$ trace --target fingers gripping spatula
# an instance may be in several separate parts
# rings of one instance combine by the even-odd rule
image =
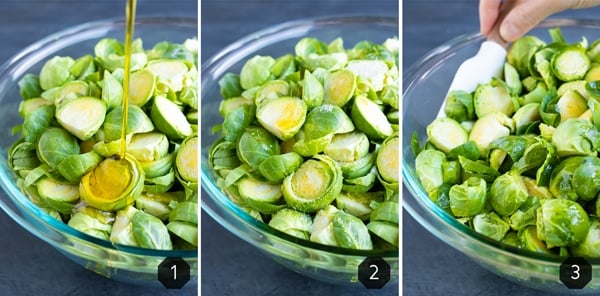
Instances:
[[[448,95],[451,91],[458,90],[462,90],[468,92],[474,91],[478,85],[488,83],[494,77],[501,78],[507,53],[505,47],[505,43],[496,33],[487,37],[487,40],[482,43],[479,50],[476,55],[464,61],[457,70],[438,113],[437,117],[445,117],[445,113],[444,109]],[[495,25],[498,26],[503,18],[499,18]],[[492,32],[497,32],[497,30],[492,30]]]

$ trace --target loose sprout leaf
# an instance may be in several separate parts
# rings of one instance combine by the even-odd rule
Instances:
[[[132,229],[134,237],[141,247],[142,247],[160,250],[172,250],[172,244],[167,227],[163,224],[161,220],[149,214],[147,214],[141,211],[137,211],[132,218]]]

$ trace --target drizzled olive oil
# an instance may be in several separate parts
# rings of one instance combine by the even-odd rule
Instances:
[[[126,22],[124,46],[124,73],[123,86],[122,109],[121,139],[120,159],[124,159],[126,154],[127,146],[126,136],[127,134],[128,110],[129,104],[129,96],[131,53],[131,45],[134,32],[136,0],[127,0],[126,9]]]

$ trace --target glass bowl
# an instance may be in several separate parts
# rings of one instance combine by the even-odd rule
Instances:
[[[0,149],[0,184],[5,193],[0,193],[0,208],[20,225],[39,238],[49,244],[70,259],[90,270],[109,278],[138,285],[163,287],[157,279],[158,266],[166,257],[180,257],[190,265],[191,278],[187,285],[197,282],[198,258],[198,250],[172,251],[164,251],[114,245],[108,241],[93,237],[78,231],[50,216],[36,206],[16,187],[14,175],[7,162],[7,152],[12,144],[20,136],[12,133],[13,126],[23,123],[18,111],[21,99],[17,82],[25,73],[38,73],[45,61],[56,55],[77,57],[87,54],[93,54],[94,45],[102,38],[108,37],[123,40],[125,24],[123,20],[103,20],[83,24],[58,32],[34,43],[10,59],[0,67]],[[192,18],[163,17],[138,17],[133,37],[141,37],[147,49],[161,41],[181,42],[197,36],[197,20]]]
[[[359,41],[366,40],[382,43],[386,38],[397,37],[399,23],[397,18],[385,17],[342,16],[315,19],[308,19],[288,22],[256,32],[230,45],[204,63],[201,70],[201,163],[202,209],[226,229],[257,248],[279,263],[296,272],[321,281],[349,286],[362,286],[357,277],[358,265],[367,257],[382,257],[391,267],[391,282],[396,281],[398,274],[398,251],[364,251],[343,249],[319,244],[299,239],[274,229],[249,215],[230,200],[215,183],[216,179],[208,164],[208,149],[219,135],[211,132],[211,128],[223,120],[218,111],[221,98],[218,82],[223,75],[229,72],[238,73],[246,60],[256,55],[280,56],[289,53],[293,53],[294,45],[303,37],[312,36],[327,42],[341,36],[346,47],[350,47]]]
[[[415,158],[410,145],[412,133],[416,131],[422,143],[426,138],[426,126],[436,117],[451,81],[459,65],[466,59],[475,55],[485,38],[479,34],[471,34],[457,37],[432,50],[407,70],[403,75],[403,93],[402,174],[405,188],[410,194],[403,194],[403,206],[410,215],[426,229],[441,240],[460,251],[488,270],[524,286],[551,292],[574,293],[598,293],[600,289],[600,259],[587,260],[592,266],[592,279],[583,290],[569,290],[559,279],[559,268],[565,258],[540,254],[508,246],[474,232],[438,207],[431,201],[419,181],[415,171]],[[600,38],[600,20],[547,19],[529,33],[549,42],[548,28],[560,27],[568,43],[581,41],[582,36],[586,36],[590,42]]]

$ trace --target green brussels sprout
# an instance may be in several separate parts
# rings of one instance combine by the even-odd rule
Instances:
[[[128,106],[128,113],[127,134],[142,133],[153,131],[155,127],[153,123],[145,112],[141,108],[134,105]],[[105,141],[114,141],[121,138],[122,117],[122,107],[116,107],[107,113],[103,125],[103,130]]]
[[[183,113],[175,103],[163,96],[155,96],[151,108],[150,117],[156,128],[170,139],[175,140],[180,140],[191,135],[193,132],[192,128],[190,124]],[[137,106],[130,106],[130,109]]]
[[[161,250],[169,250],[173,249],[172,241],[167,228],[160,219],[142,211],[137,211],[131,218],[133,236],[138,243],[140,247]]]
[[[75,62],[72,57],[61,57],[57,56],[52,58],[45,63],[40,71],[39,79],[40,87],[44,90],[46,90],[63,85],[66,82],[73,79],[73,78],[69,70]]]
[[[254,102],[256,106],[260,106],[262,102],[280,97],[290,96],[290,85],[287,81],[283,80],[269,80],[260,86],[255,95]]]
[[[25,178],[26,175],[33,169],[39,166],[41,163],[36,154],[36,145],[33,143],[24,141],[22,137],[21,139],[13,144],[10,148],[8,154],[8,164],[10,168],[18,174],[21,178]]]
[[[366,220],[369,218],[372,211],[371,203],[375,201],[376,202],[382,202],[384,199],[384,193],[380,191],[370,192],[355,193],[351,192],[346,192],[342,191],[335,199],[335,204],[338,209],[342,210],[347,213],[354,215],[362,220]]]
[[[63,214],[70,214],[73,210],[74,204],[79,201],[80,196],[79,195],[78,186],[60,181],[49,177],[41,177],[36,183],[38,195],[41,201],[45,204],[47,208],[51,209]]]
[[[467,142],[468,138],[468,132],[456,121],[448,117],[438,117],[427,126],[427,133],[429,140],[434,146],[442,151],[447,153],[453,149]]]
[[[285,78],[294,73],[297,73],[297,69],[296,62],[293,55],[289,54],[284,55],[279,57],[275,59],[275,63],[271,66],[270,71],[277,79],[281,79]]]
[[[34,143],[38,142],[41,135],[50,127],[54,120],[55,116],[55,111],[56,109],[54,105],[43,105],[38,108],[34,109],[25,116],[22,128],[22,133],[23,137],[26,142]]]
[[[368,137],[362,132],[355,131],[348,133],[334,135],[331,141],[324,150],[324,153],[337,161],[351,162],[360,159],[368,153],[370,145]]]
[[[527,226],[536,224],[536,215],[537,209],[541,206],[540,198],[536,196],[528,196],[525,202],[523,202],[519,208],[509,217],[510,228],[518,231]]]
[[[596,171],[592,168],[600,166],[600,159],[590,156],[574,156],[572,157],[566,158],[559,163],[554,169],[550,177],[549,189],[553,196],[559,198],[564,198],[572,200],[577,200],[578,196],[573,179],[575,171],[580,167],[585,165],[586,167],[579,172],[580,176],[577,178],[588,176],[586,177],[591,177],[590,173]],[[585,193],[589,189],[580,188],[579,190]],[[590,191],[594,191],[595,185]]]
[[[294,152],[283,153],[285,154],[272,155],[267,157],[259,164],[258,169],[262,176],[268,180],[273,183],[281,183],[284,179],[286,177],[296,171],[300,166],[304,160],[298,153]]]
[[[360,60],[350,60],[347,65],[347,69],[351,71],[356,75],[357,79],[362,82],[366,82],[374,91],[378,92],[382,90],[386,84],[387,74],[389,69],[387,64],[383,61],[379,60],[362,59]]]
[[[336,240],[341,247],[353,249],[358,249],[371,250],[373,246],[367,226],[358,218],[342,211],[337,211],[333,214],[332,223],[333,233]]]
[[[475,119],[475,111],[473,103],[473,96],[468,92],[460,90],[454,90],[450,91],[446,99],[446,104],[444,108],[445,113],[447,117],[453,119],[458,122],[461,122]]]
[[[140,194],[143,189],[144,178],[143,171],[138,162],[130,156],[126,155],[124,159],[117,160],[110,158],[105,159],[101,162],[92,170],[83,176],[79,184],[79,192],[81,199],[91,206],[104,211],[115,211],[123,208],[133,203]]]
[[[31,73],[27,73],[16,83],[19,87],[19,92],[24,101],[23,102],[27,101],[31,99],[40,97],[42,90],[40,83],[40,79],[38,75],[35,75]]]
[[[482,213],[477,215],[473,217],[473,229],[477,232],[493,239],[498,240],[502,240],[510,228],[509,224],[494,212],[487,213]]]
[[[417,175],[426,192],[429,194],[443,184],[443,164],[446,160],[445,153],[431,149],[422,150],[417,156],[415,160],[415,167]]]
[[[232,73],[226,73],[218,82],[220,89],[220,93],[224,100],[224,102],[231,98],[238,97],[240,96],[243,90],[242,85],[241,87],[239,75]]]
[[[102,88],[102,92],[101,99],[104,103],[108,111],[114,108],[122,105],[123,95],[123,87],[121,82],[108,70],[104,70],[103,79],[100,84]],[[131,89],[134,89],[132,85]],[[117,74],[117,72],[114,73]]]
[[[351,116],[356,127],[371,138],[378,139],[383,139],[390,136],[394,131],[391,125],[383,112],[376,103],[363,96],[356,96],[354,99],[351,111]]]
[[[250,177],[242,177],[237,183],[238,192],[240,197],[244,199],[249,205],[260,213],[269,214],[276,212],[280,207],[276,205],[281,199],[282,195],[282,187],[278,184],[272,184]]]
[[[133,233],[132,217],[139,211],[133,206],[128,206],[116,212],[116,216],[110,233],[109,240],[114,243],[123,245],[134,246],[138,246],[138,244]]]
[[[79,154],[80,148],[77,139],[65,130],[58,127],[52,127],[45,130],[41,135],[37,143],[37,154],[39,159],[44,163],[54,169],[56,169],[63,160],[70,156]]]
[[[305,213],[286,208],[283,208],[273,215],[268,225],[278,230],[299,238],[308,240],[310,236],[310,233],[313,223],[311,216]]]
[[[97,62],[104,68],[112,72],[113,71],[118,68],[124,68],[124,47],[123,43],[113,38],[103,38],[97,42],[94,48],[94,54]],[[147,62],[148,58],[143,48],[141,39],[134,39],[131,44],[130,69],[132,71],[141,69]]]
[[[553,253],[546,244],[542,241],[538,235],[537,226],[527,226],[517,232],[519,242],[519,246],[527,250],[539,253],[546,254],[553,254]]]
[[[99,164],[103,159],[101,156],[93,151],[91,151],[86,153],[71,155],[62,160],[58,165],[57,169],[62,176],[71,183],[75,183],[79,182],[81,178]]]
[[[577,256],[593,258],[600,257],[600,221],[596,218],[590,217],[590,224],[588,232],[583,241],[569,248],[570,251],[573,256]]]
[[[150,60],[146,65],[145,68],[153,74],[156,78],[157,88],[160,88],[162,84],[169,88],[170,91],[179,92],[186,86],[186,80],[194,80],[189,75],[196,75],[195,67],[192,66],[187,62],[181,60],[165,59]]]
[[[330,73],[325,79],[323,89],[323,103],[342,107],[348,103],[353,96],[356,88],[356,77],[349,64],[348,68]]]
[[[512,43],[507,52],[507,62],[515,67],[521,77],[525,77],[529,75],[528,64],[529,64],[530,56],[534,54],[537,49],[545,45],[545,42],[537,37],[530,35],[528,35],[523,37]]]
[[[327,44],[313,37],[304,37],[297,42],[294,49],[298,61],[308,70],[313,71],[317,68],[323,68],[330,71],[341,69],[348,61],[348,57],[345,51],[330,51]]]
[[[80,97],[61,104],[56,111],[56,118],[62,127],[78,138],[83,141],[90,139],[98,130],[104,122],[107,109],[102,101],[93,97]]]
[[[357,160],[348,162],[340,161],[336,161],[340,167],[344,178],[347,179],[351,179],[361,177],[369,173],[375,164],[376,158],[376,153],[370,152],[364,156]],[[384,169],[382,165],[383,170]]]
[[[492,113],[499,112],[504,114],[510,117],[515,111],[516,107],[509,89],[504,82],[498,79],[494,78],[490,83],[479,85],[475,91],[474,96],[474,107],[476,115],[480,118]]]
[[[249,127],[252,123],[255,118],[256,110],[254,105],[248,104],[243,104],[232,110],[227,112],[224,116],[224,120],[222,126],[222,133],[224,140],[232,142],[237,141],[243,132],[245,128]],[[232,101],[235,99],[231,99],[228,101]]]
[[[129,103],[140,107],[144,106],[152,97],[155,91],[156,85],[156,78],[153,72],[148,69],[141,69],[130,74],[129,91]],[[194,97],[198,97],[196,93]]]
[[[530,134],[536,129],[541,121],[541,119],[539,111],[540,105],[539,103],[529,103],[522,106],[513,114],[512,118],[515,124],[516,133],[517,135]]]
[[[314,108],[307,114],[303,129],[304,129],[305,137],[309,140],[318,139],[330,135],[354,131],[355,127],[352,120],[348,116],[340,107],[334,105],[324,104]]]
[[[582,155],[596,155],[597,150],[600,145],[600,134],[595,126],[588,120],[576,118],[571,118],[560,124],[558,126],[555,130],[552,137],[552,143],[556,148],[557,153],[559,156]]]
[[[283,141],[291,139],[300,129],[305,122],[307,111],[307,105],[303,100],[293,97],[277,97],[279,98],[270,99],[263,102],[258,106],[256,113],[256,117],[261,125],[279,139]]]
[[[322,83],[309,71],[305,69],[304,75],[303,86],[302,99],[306,104],[309,109],[319,106],[323,103],[324,93],[324,88]]]
[[[511,95],[513,96],[517,96],[521,94],[523,87],[519,74],[515,67],[508,63],[505,63],[503,69],[504,79],[509,90]]]
[[[525,151],[529,141],[525,137],[515,136],[510,135],[503,137],[499,138],[491,142],[488,147],[489,151],[488,160],[489,158],[490,167],[497,169],[501,167],[506,166],[510,167],[515,162],[519,160],[523,155]]]
[[[552,62],[552,71],[555,76],[562,81],[570,81],[583,79],[589,68],[591,63],[590,59],[587,55],[585,49],[577,45],[568,45],[559,49],[552,57],[551,64]]]
[[[566,199],[551,199],[543,201],[537,212],[537,219],[536,223],[537,229],[537,236],[547,244],[548,248],[567,246],[571,246],[580,243],[585,239],[589,229],[589,219],[587,214],[581,206],[576,202]]]
[[[140,162],[154,161],[163,157],[168,153],[169,147],[169,143],[167,137],[163,134],[156,132],[150,132],[148,133],[138,133],[133,135],[127,145],[127,153],[134,157]]]
[[[312,230],[310,233],[310,241],[332,246],[339,246],[336,239],[334,235],[333,224],[332,222],[334,214],[340,210],[331,204],[316,212],[313,222]]]
[[[143,191],[135,200],[134,204],[136,209],[140,210],[159,218],[164,221],[168,219],[170,214],[172,210],[171,205],[185,200],[185,194],[181,191],[173,191],[156,193]]]
[[[497,139],[509,135],[515,129],[513,120],[504,114],[497,112],[490,113],[478,119],[469,133],[468,140],[476,143],[482,156],[487,155],[489,143]]]
[[[246,90],[256,86],[260,86],[265,82],[270,79],[271,75],[270,69],[275,63],[275,59],[269,56],[261,56],[257,55],[247,61],[242,68],[240,74],[240,84],[242,88]]]
[[[455,217],[470,217],[476,215],[481,212],[486,204],[487,185],[484,179],[476,177],[470,177],[461,184],[452,186],[449,192],[450,208]]]
[[[249,165],[253,169],[258,170],[258,167],[267,157],[280,154],[280,144],[276,137],[270,133],[265,129],[261,127],[247,127],[241,136],[237,144],[237,154],[239,159],[243,162]]]
[[[288,205],[297,210],[310,213],[315,212],[331,203],[341,191],[343,178],[341,170],[335,161],[329,157],[324,155],[319,155],[304,162],[296,171],[285,178],[283,182],[282,189],[284,198]]]
[[[516,212],[523,203],[527,200],[528,196],[527,190],[523,181],[523,180],[518,171],[512,170],[496,178],[491,185],[489,193],[489,198],[490,204],[494,210],[496,212],[502,216],[508,216]]]
[[[109,240],[112,229],[112,224],[105,223],[96,218],[89,215],[82,211],[78,211],[72,215],[67,224],[71,227],[86,234],[105,240]]]

